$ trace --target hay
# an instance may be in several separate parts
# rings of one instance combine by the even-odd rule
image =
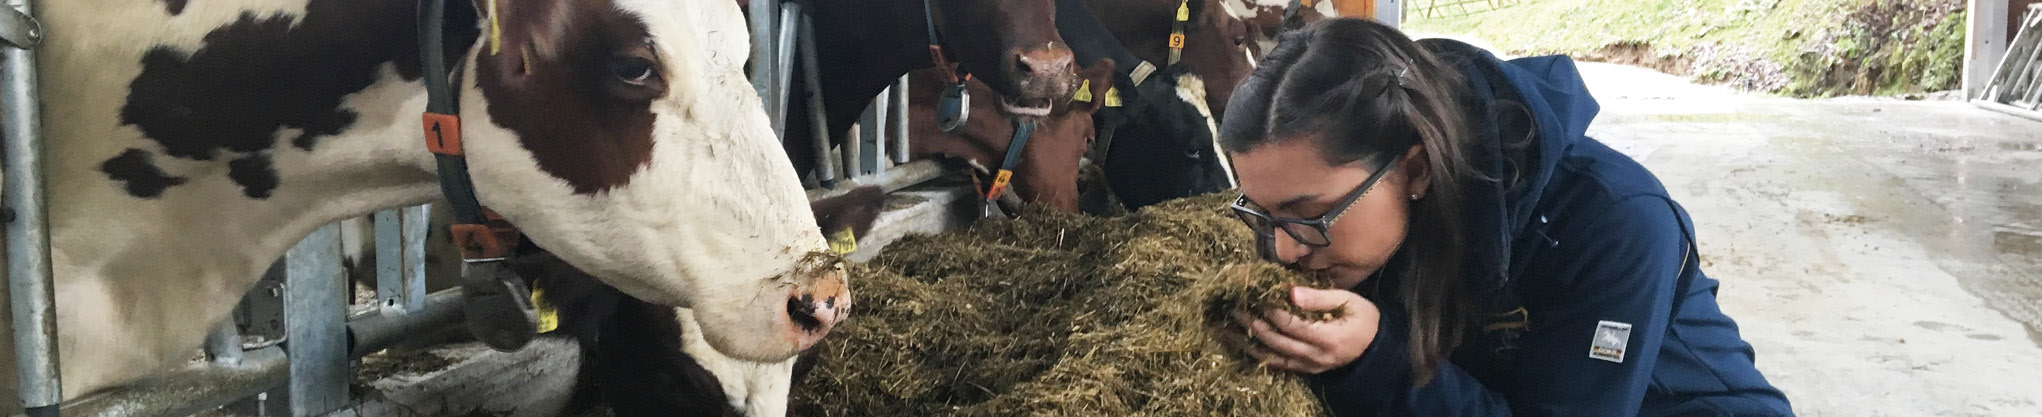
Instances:
[[[1284,295],[1290,285],[1309,284],[1307,280],[1255,259],[1250,233],[1225,211],[1230,195],[1213,195],[1168,202],[1126,216],[1095,218],[1024,207],[1019,220],[987,220],[959,232],[908,238],[895,243],[870,263],[850,266],[859,301],[851,319],[834,331],[820,353],[823,361],[794,389],[794,415],[817,417],[858,416],[1320,416],[1316,400],[1295,374],[1263,368],[1217,342],[1211,332],[1230,331],[1225,311],[1271,307],[1292,308]]]

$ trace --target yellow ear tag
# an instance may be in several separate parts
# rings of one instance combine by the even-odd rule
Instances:
[[[848,254],[857,250],[856,238],[852,229],[847,227],[831,234],[828,239],[831,250],[841,255]]]
[[[1180,6],[1175,17],[1176,21],[1188,21],[1189,17],[1188,1],[1184,2],[1180,2]]]
[[[1109,107],[1121,107],[1122,105],[1121,99],[1116,86],[1108,89],[1104,94],[1104,106]]]
[[[501,38],[501,33],[498,16],[497,7],[497,0],[489,0],[488,7],[490,34],[490,55],[494,56],[500,52]]]
[[[1083,80],[1079,89],[1074,93],[1073,100],[1080,102],[1092,102],[1093,96],[1089,88],[1089,80]]]
[[[558,329],[558,313],[556,309],[544,300],[543,291],[535,287],[530,291],[530,300],[535,309],[538,318],[537,327],[537,333],[547,333]]]

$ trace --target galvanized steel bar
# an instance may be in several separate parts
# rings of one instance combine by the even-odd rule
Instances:
[[[6,229],[9,289],[19,398],[29,416],[55,416],[62,398],[60,379],[56,313],[47,223],[47,204],[43,167],[43,149],[36,56],[31,49],[4,48],[5,67],[0,72],[0,92],[0,135],[4,135],[4,202],[5,208],[12,218]],[[33,22],[34,0],[7,0],[7,5]]]
[[[349,361],[346,338],[345,313],[348,292],[341,271],[337,224],[327,224],[317,229],[292,248],[286,254],[285,315],[286,344],[289,358],[289,376],[288,389],[292,416],[324,415],[345,406],[348,401]]]
[[[865,176],[834,189],[811,189],[806,191],[806,195],[810,201],[814,201],[846,194],[857,188],[867,186],[879,186],[885,192],[889,193],[927,182],[950,172],[937,162],[929,160],[923,160],[901,165],[882,174]]]
[[[848,180],[855,180],[862,172],[862,141],[868,136],[863,135],[866,125],[860,123],[852,126],[840,148],[840,153],[838,160],[843,169],[843,179]]]
[[[883,174],[890,164],[888,156],[889,132],[891,117],[891,107],[892,85],[875,97],[873,109],[870,113],[870,135],[866,137],[872,142],[872,158],[868,160],[873,174]]]
[[[461,288],[457,287],[437,292],[426,297],[420,308],[403,313],[393,314],[388,310],[381,310],[350,319],[346,324],[347,339],[352,345],[347,347],[350,358],[359,358],[394,345],[404,338],[428,331],[450,328],[459,323],[462,317],[461,298]]]
[[[891,96],[889,103],[892,107],[889,114],[893,128],[889,138],[893,143],[891,147],[894,151],[892,157],[895,165],[907,164],[910,154],[909,149],[909,100],[908,96],[909,76],[903,75],[893,86],[888,89]]]
[[[424,307],[427,294],[425,265],[426,255],[425,245],[431,226],[430,222],[431,204],[403,208],[400,215],[403,231],[404,274],[400,305],[407,312],[414,312]]]
[[[799,26],[795,25],[798,3],[788,3],[781,10],[777,23],[772,27],[777,33],[777,37],[771,46],[774,56],[772,60],[774,89],[773,96],[768,109],[774,124],[775,133],[784,143],[789,140],[785,131],[792,122],[788,121],[788,109],[792,103],[789,98],[792,93],[792,80],[794,69],[794,57]]]
[[[774,31],[774,24],[777,13],[777,0],[750,0],[749,19],[752,49],[750,60],[749,77],[763,104],[769,109],[774,105],[776,85],[773,71],[776,67],[774,63],[775,54]],[[777,126],[780,119],[774,118],[774,122]]]
[[[420,308],[424,300],[423,247],[427,224],[425,219],[427,206],[422,205],[378,211],[374,216],[377,259],[377,286],[376,295],[379,308],[384,311],[399,314]]]
[[[0,11],[0,42],[4,42],[6,46],[17,48],[32,49],[39,45],[42,38],[42,31],[38,22],[22,9],[5,9]]]
[[[811,128],[810,132],[814,151],[816,180],[824,188],[835,188],[837,165],[834,161],[834,153],[830,151],[832,133],[829,129],[824,99],[821,86],[820,65],[810,16],[803,12],[799,3],[789,3],[784,6],[786,14],[783,18],[783,22],[794,21],[799,37],[798,46],[801,57],[801,67],[806,87]]]
[[[286,356],[281,348],[274,346],[246,351],[239,365],[229,366],[206,362],[194,362],[181,367],[167,370],[139,381],[75,400],[64,406],[63,415],[106,417],[183,417],[214,409],[236,400],[256,395],[285,382],[289,367]]]

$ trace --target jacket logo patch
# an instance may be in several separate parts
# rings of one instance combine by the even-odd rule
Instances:
[[[1599,321],[1591,345],[1589,357],[1621,364],[1625,356],[1625,351],[1632,326],[1627,323],[1608,321]]]

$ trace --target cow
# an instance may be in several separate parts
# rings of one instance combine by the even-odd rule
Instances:
[[[1159,67],[1169,65],[1170,40],[1180,7],[1185,11],[1184,35],[1179,62],[1190,67],[1206,86],[1205,107],[1212,112],[1216,121],[1221,116],[1234,88],[1255,69],[1250,46],[1255,28],[1235,14],[1225,3],[1238,0],[1084,0],[1083,4],[1103,22],[1117,40],[1136,57]]]
[[[415,2],[408,0],[72,0],[43,3],[40,17],[48,35],[39,47],[51,255],[64,397],[68,399],[142,376],[186,356],[285,250],[323,224],[381,209],[423,203],[441,195],[433,155],[426,150],[419,118],[426,104]],[[706,347],[736,360],[776,364],[817,343],[848,310],[851,295],[840,265],[817,262],[828,246],[803,207],[804,194],[742,69],[749,45],[739,8],[728,2],[623,0],[448,1],[445,58],[455,68],[465,157],[479,201],[527,233],[531,242],[624,294],[658,305],[691,308]],[[9,356],[0,383],[15,384],[16,370]]]
[[[1271,50],[1276,46],[1278,34],[1286,30],[1286,24],[1299,27],[1325,18],[1336,18],[1341,16],[1334,4],[1334,0],[1320,0],[1293,5],[1291,0],[1222,0],[1225,6],[1232,15],[1247,22],[1253,39],[1250,45],[1257,56]],[[1295,14],[1296,22],[1285,22],[1287,13]]]
[[[933,41],[940,45],[947,62],[954,62],[959,74],[982,82],[997,94],[972,97],[976,100],[993,100],[1012,114],[1046,115],[1057,100],[1067,98],[1077,85],[1072,53],[1054,29],[1052,0],[837,0],[808,2],[821,72],[822,109],[809,109],[804,92],[808,87],[802,77],[793,77],[785,127],[787,153],[800,173],[811,172],[815,160],[810,112],[821,111],[827,120],[826,138],[838,143],[879,93],[912,70],[937,66],[930,49]],[[932,21],[936,39],[929,37]]]
[[[1048,116],[1017,116],[1004,112],[994,104],[981,101],[971,103],[971,114],[977,115],[955,130],[946,133],[937,127],[937,106],[945,79],[939,71],[927,69],[910,72],[909,105],[910,155],[916,159],[941,157],[962,160],[981,174],[982,182],[991,181],[993,173],[1003,165],[1016,128],[1015,119],[1036,124],[1013,169],[1010,191],[1026,202],[1042,204],[1065,211],[1077,212],[1079,201],[1077,178],[1082,159],[1089,149],[1094,130],[1092,114],[1105,103],[1105,87],[1111,85],[1115,64],[1110,60],[1102,60],[1078,72],[1085,90],[1057,105]],[[989,86],[975,80],[965,83],[972,95],[993,94]]]
[[[1125,209],[1133,210],[1170,199],[1219,191],[1233,187],[1231,169],[1216,142],[1215,116],[1203,80],[1186,60],[1143,74],[1141,65],[1118,65],[1114,84],[1123,98],[1123,106],[1105,108],[1093,113],[1100,139],[1090,160],[1100,166],[1110,189]],[[1146,62],[1114,34],[1113,25],[1103,20],[1080,0],[1058,0],[1058,30],[1069,40],[1081,64],[1110,59],[1116,62]],[[1115,17],[1137,21],[1175,21],[1176,8],[1139,8],[1148,13],[1116,12]],[[1191,48],[1222,50],[1239,47],[1220,42],[1186,43],[1186,56],[1230,57],[1228,53],[1191,55]],[[1129,36],[1167,39],[1171,31],[1166,27],[1159,35],[1140,31]],[[1219,22],[1218,13],[1206,12],[1203,18],[1186,19],[1192,22]],[[1167,54],[1167,45],[1160,45],[1159,53]],[[1218,28],[1204,32],[1222,33]]]
[[[814,348],[793,359],[769,364],[732,359],[707,345],[695,310],[648,303],[589,278],[578,268],[537,250],[521,258],[518,268],[523,276],[534,277],[548,304],[557,306],[560,327],[556,334],[575,339],[582,352],[575,388],[567,412],[605,406],[614,416],[711,417],[773,417],[787,414],[790,387],[814,360]],[[853,238],[867,234],[883,208],[884,194],[878,187],[867,186],[810,204],[819,230],[834,234],[848,232]]]

